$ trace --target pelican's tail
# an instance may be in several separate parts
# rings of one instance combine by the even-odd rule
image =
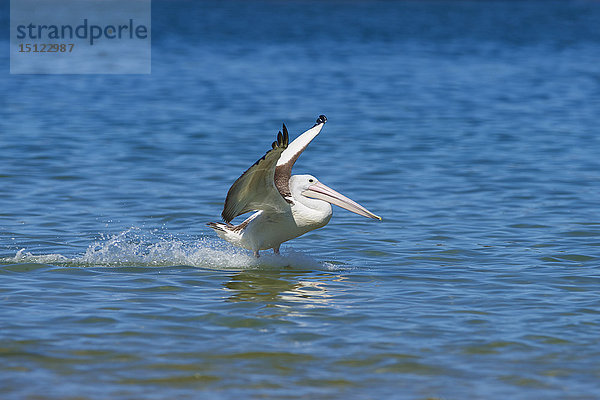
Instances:
[[[206,224],[208,226],[217,232],[217,233],[221,232],[225,232],[233,225],[216,222],[210,222]]]
[[[258,248],[255,243],[249,242],[245,234],[246,229],[252,220],[253,220],[262,214],[262,211],[257,211],[238,225],[234,225],[230,223],[212,222],[206,224],[217,233],[219,237],[237,246],[252,250],[256,252]]]
[[[243,223],[238,225],[234,225],[227,223],[214,222],[210,222],[206,224],[215,231],[220,238],[225,240],[237,246],[241,246],[242,232],[243,227]]]

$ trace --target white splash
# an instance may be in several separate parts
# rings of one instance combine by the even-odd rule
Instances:
[[[318,261],[304,253],[291,250],[285,251],[279,256],[262,251],[260,259],[255,258],[249,251],[235,247],[218,239],[206,238],[193,239],[188,237],[184,240],[170,235],[160,235],[155,232],[148,232],[138,228],[131,228],[115,235],[102,236],[88,247],[83,254],[72,256],[57,254],[36,255],[23,249],[19,250],[15,256],[0,259],[4,263],[34,263],[58,265],[91,266],[171,266],[184,265],[210,269],[229,270],[262,269],[278,269],[288,267],[299,269],[338,269],[338,266]]]
[[[0,258],[0,261],[8,263],[12,262],[15,263],[30,263],[49,264],[53,264],[69,262],[69,258],[59,254],[34,255],[23,248],[18,251],[14,257]]]

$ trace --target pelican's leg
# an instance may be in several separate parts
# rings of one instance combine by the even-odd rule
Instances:
[[[280,255],[280,245],[275,246],[277,247],[273,247],[274,254],[276,255]]]
[[[254,250],[254,251],[253,253],[256,258],[259,258],[260,257],[259,252],[258,250]]]

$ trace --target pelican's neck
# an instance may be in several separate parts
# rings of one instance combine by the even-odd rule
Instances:
[[[301,194],[301,189],[293,187],[291,189],[292,196],[294,200],[294,205],[292,205],[292,213],[298,226],[305,226],[314,229],[321,227],[327,224],[331,218],[332,214],[332,208],[331,204],[322,200],[309,198]]]

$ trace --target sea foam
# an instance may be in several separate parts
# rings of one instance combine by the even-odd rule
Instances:
[[[83,253],[70,256],[59,254],[37,254],[22,248],[12,257],[0,258],[1,263],[31,263],[80,266],[172,266],[183,265],[211,269],[236,270],[268,268],[325,269],[340,269],[333,264],[321,262],[302,252],[291,250],[283,251],[281,255],[275,255],[270,251],[262,251],[260,258],[256,258],[247,250],[235,247],[219,239],[206,237],[195,238],[187,237],[182,238],[156,231],[149,231],[139,228],[131,228],[117,234],[102,235],[90,245]]]

